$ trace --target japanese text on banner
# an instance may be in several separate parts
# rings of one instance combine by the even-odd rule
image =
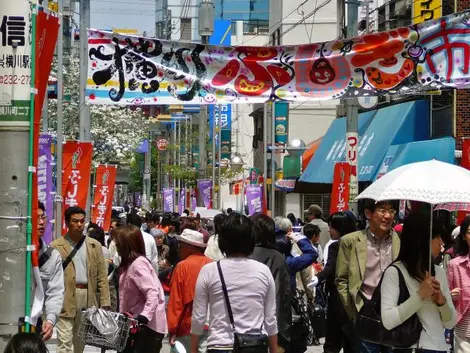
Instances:
[[[92,211],[92,222],[95,223],[105,231],[109,231],[111,219],[113,199],[117,169],[115,166],[99,165],[96,170],[96,181]]]

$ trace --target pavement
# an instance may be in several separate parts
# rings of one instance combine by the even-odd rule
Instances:
[[[57,346],[55,337],[53,337],[47,346],[49,350],[50,353],[56,353],[57,351]],[[322,353],[323,351],[323,346],[321,345],[319,346],[312,346],[308,347],[308,349],[306,353]],[[87,346],[86,345],[84,353],[99,353],[102,351],[98,348]],[[168,342],[169,341],[165,339],[163,345],[163,349],[162,347],[161,353],[169,353],[170,351],[170,346]],[[324,341],[323,339],[319,340],[323,343]],[[106,351],[110,353],[112,352],[114,353],[114,351]]]

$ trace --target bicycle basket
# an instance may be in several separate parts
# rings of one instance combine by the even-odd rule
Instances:
[[[119,313],[111,312],[102,310],[102,309],[91,308],[82,312],[78,334],[78,336],[82,342],[86,345],[92,346],[108,350],[113,350],[120,352],[124,350],[129,336],[130,326],[129,318],[126,316]],[[99,316],[102,321],[104,316],[108,323],[113,323],[106,328],[106,333],[99,321],[96,320],[96,316]]]

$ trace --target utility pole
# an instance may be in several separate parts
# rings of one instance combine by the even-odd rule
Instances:
[[[212,0],[202,0],[199,7],[198,19],[199,19],[198,31],[201,38],[201,43],[207,46],[209,37],[214,33],[214,11],[215,7]],[[208,114],[207,111],[207,105],[202,105],[200,109],[199,120],[199,175],[201,178],[205,176],[206,168],[206,127]]]
[[[80,3],[80,78],[79,107],[80,128],[79,137],[80,141],[91,141],[90,130],[91,126],[89,106],[85,104],[85,92],[87,83],[88,67],[88,47],[87,30],[90,26],[90,0],[81,0]]]
[[[150,203],[151,187],[151,160],[152,132],[149,132],[149,135],[147,143],[147,150],[144,154],[144,162],[143,185],[143,193],[142,208],[149,210]]]
[[[346,142],[347,146],[346,153],[346,160],[351,166],[351,172],[349,189],[350,193],[349,207],[354,213],[358,213],[357,202],[354,201],[358,194],[358,103],[357,98],[346,99],[346,112],[347,116],[346,133]],[[347,36],[350,40],[358,35],[358,18],[359,0],[347,0]]]
[[[0,305],[0,352],[4,350],[11,336],[18,332],[17,321],[19,316],[25,313],[26,267],[26,236],[27,214],[28,166],[30,122],[29,108],[31,91],[29,83],[14,85],[5,81],[0,87],[0,148],[2,155],[0,162],[0,227],[2,234],[0,244],[0,259],[2,275],[2,289]],[[31,59],[31,51],[29,30],[31,23],[31,13],[29,0],[1,0],[0,5],[0,14],[7,16],[20,16],[24,18],[24,43],[15,40],[9,43],[6,39],[6,29],[0,37],[6,41],[4,45],[0,44],[0,51],[2,55],[24,55]],[[0,67],[0,76],[11,75],[31,75],[31,68],[11,67]],[[13,23],[10,29],[15,28]]]
[[[276,165],[275,156],[275,128],[276,124],[275,117],[275,107],[276,105],[274,101],[271,104],[271,141],[271,194],[270,201],[271,217],[274,218],[275,216],[275,188],[276,172],[275,163]]]

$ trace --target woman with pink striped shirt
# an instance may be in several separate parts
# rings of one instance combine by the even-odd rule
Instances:
[[[457,313],[457,324],[454,330],[454,349],[456,353],[466,352],[470,352],[470,259],[469,255],[470,233],[470,216],[467,216],[460,226],[460,232],[455,241],[454,251],[457,256],[449,262],[447,275],[452,297]]]

